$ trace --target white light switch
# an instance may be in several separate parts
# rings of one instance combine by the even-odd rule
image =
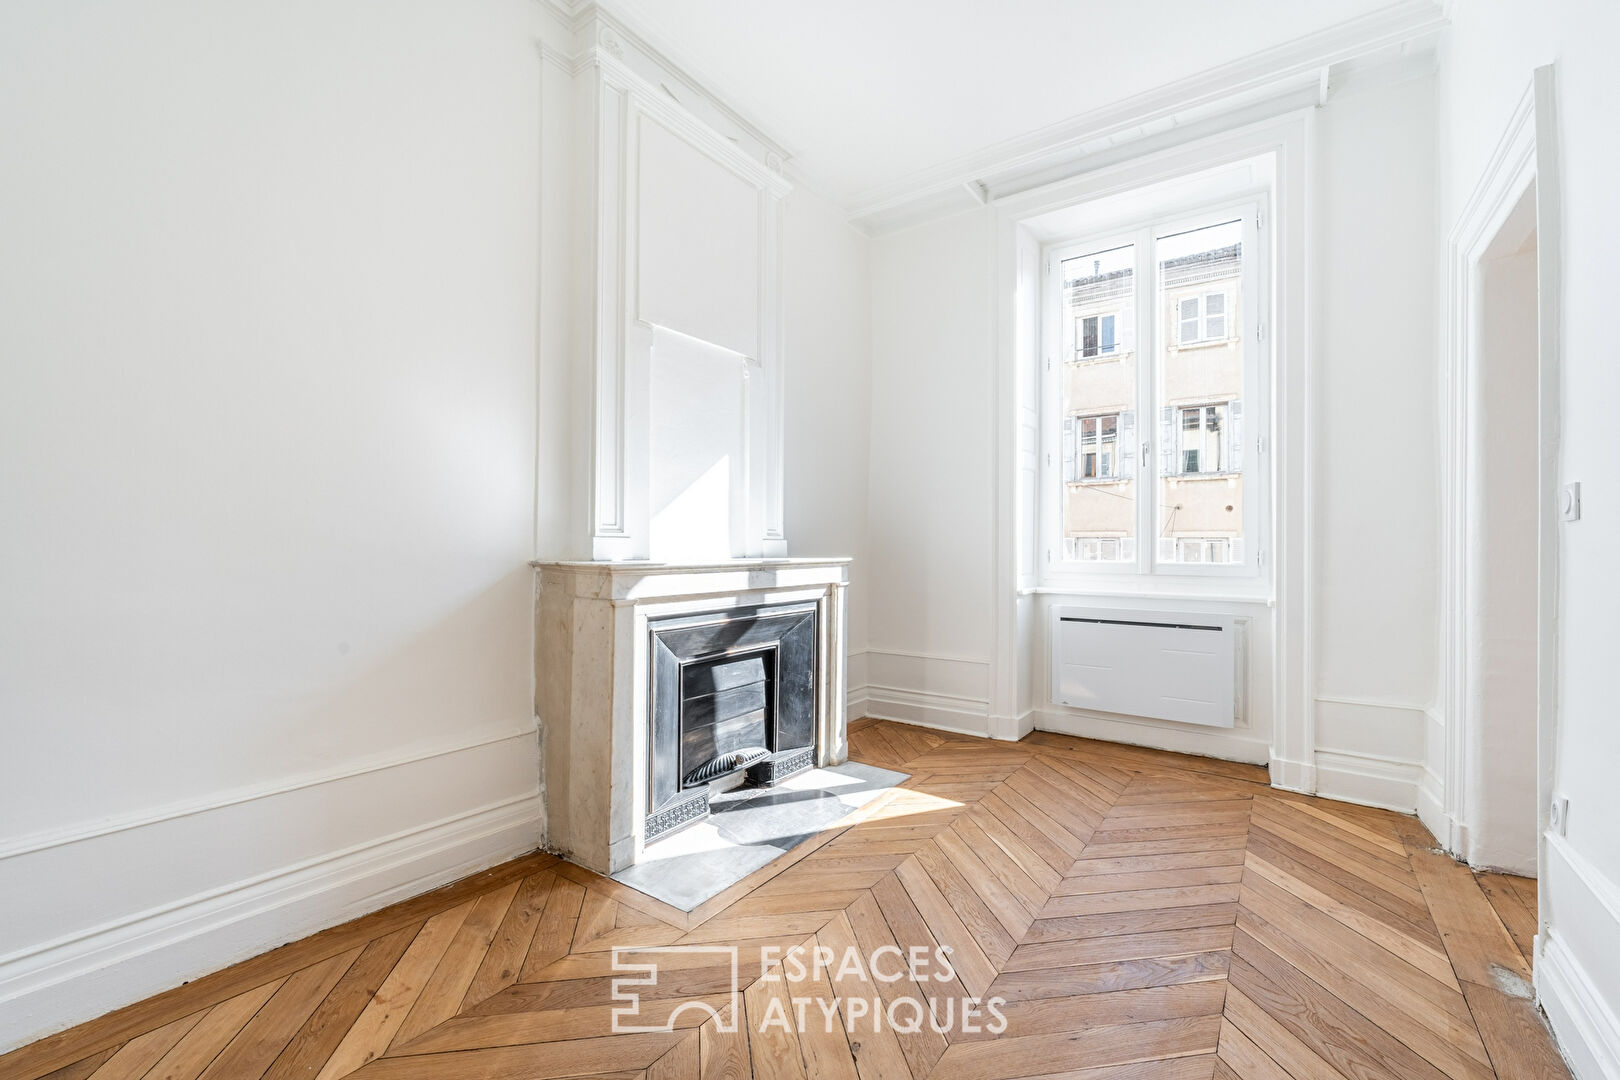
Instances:
[[[1579,482],[1573,482],[1562,486],[1560,490],[1559,503],[1559,509],[1561,520],[1568,522],[1578,521],[1581,516],[1581,486]]]

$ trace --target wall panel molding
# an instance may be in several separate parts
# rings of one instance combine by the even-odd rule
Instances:
[[[401,767],[512,740],[535,739],[539,732],[532,724],[526,728],[394,754],[374,756],[331,769],[307,773],[270,783],[240,786],[203,797],[117,815],[96,821],[78,823],[10,839],[0,846],[0,861],[179,819]]]
[[[1565,838],[1547,833],[1542,891],[1543,929],[1537,940],[1534,977],[1538,997],[1577,1080],[1620,1080],[1620,887],[1603,875]]]
[[[543,835],[544,813],[538,787],[477,805],[478,769],[442,777],[472,808],[207,888],[130,914],[111,917],[48,941],[25,946],[0,956],[0,1052],[176,986],[190,979],[536,849]],[[157,866],[168,838],[127,831],[116,838],[126,856],[111,868],[101,859],[78,869],[88,887]],[[400,801],[411,799],[412,787],[404,785],[395,794]],[[262,830],[277,825],[266,817]]]

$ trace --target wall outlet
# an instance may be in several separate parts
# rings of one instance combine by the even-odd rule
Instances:
[[[1566,835],[1568,812],[1568,798],[1559,796],[1553,798],[1550,805],[1549,820],[1549,830],[1554,834],[1561,837]]]
[[[1559,510],[1561,520],[1567,522],[1579,521],[1581,514],[1581,486],[1579,482],[1573,482],[1561,486],[1559,497]]]

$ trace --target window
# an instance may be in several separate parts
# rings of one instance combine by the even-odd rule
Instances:
[[[1093,562],[1128,562],[1136,560],[1134,539],[1126,537],[1094,536],[1065,537],[1065,558],[1072,561]]]
[[[1090,359],[1115,356],[1117,351],[1117,325],[1118,319],[1116,314],[1081,316],[1075,337],[1078,344],[1076,359]]]
[[[1176,301],[1176,315],[1178,326],[1178,343],[1182,345],[1199,344],[1224,341],[1228,336],[1227,297],[1224,292],[1209,292],[1188,296],[1184,296]]]
[[[1233,470],[1233,445],[1242,441],[1237,428],[1241,419],[1241,402],[1235,401],[1169,408],[1164,411],[1168,424],[1163,444],[1173,450],[1166,463],[1166,475],[1224,474]]]
[[[1232,561],[1233,538],[1225,537],[1198,538],[1192,537],[1178,537],[1170,541],[1170,555],[1178,562],[1185,564],[1222,564]]]
[[[1256,574],[1255,545],[1244,543],[1262,524],[1253,436],[1265,421],[1263,389],[1269,382],[1269,364],[1245,327],[1255,325],[1262,307],[1257,207],[1238,206],[1186,219],[1149,222],[1100,242],[1053,245],[1048,251],[1047,332],[1055,353],[1081,362],[1045,366],[1043,400],[1050,427],[1047,490],[1043,500],[1049,573],[1091,570],[1118,573]]]
[[[1119,449],[1121,431],[1133,427],[1132,419],[1119,413],[1099,416],[1073,417],[1066,421],[1064,435],[1065,480],[1069,483],[1117,479],[1124,475]]]

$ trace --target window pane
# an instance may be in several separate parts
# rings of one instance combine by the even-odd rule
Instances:
[[[1136,246],[1129,245],[1066,259],[1061,264],[1064,312],[1058,323],[1075,336],[1061,353],[1085,362],[1064,363],[1060,378],[1061,416],[1073,422],[1077,444],[1077,466],[1061,493],[1061,517],[1065,560],[1093,563],[1126,562],[1134,559],[1137,455],[1135,425],[1137,365],[1130,325],[1134,304]]]
[[[1155,238],[1156,291],[1162,324],[1155,373],[1162,409],[1157,552],[1162,563],[1232,564],[1243,532],[1243,477],[1234,464],[1233,439],[1242,437],[1234,428],[1243,391],[1245,355],[1235,320],[1240,309],[1243,223],[1235,220]]]

